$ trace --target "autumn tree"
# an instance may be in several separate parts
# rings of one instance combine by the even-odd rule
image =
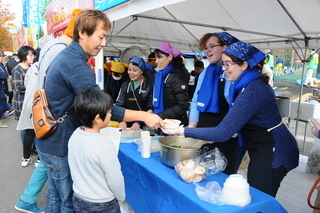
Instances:
[[[12,36],[17,36],[9,31],[12,29],[16,26],[11,22],[15,19],[15,14],[13,13],[11,13],[9,9],[10,5],[6,4],[3,4],[2,0],[0,0],[0,50],[5,51],[13,51],[13,43]]]

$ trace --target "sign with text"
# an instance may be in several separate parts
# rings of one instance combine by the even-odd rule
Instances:
[[[95,0],[94,3],[94,8],[98,10],[103,11],[110,9],[126,2],[131,1],[129,0]]]
[[[49,4],[46,9],[46,14],[47,22],[48,34],[50,34],[66,28],[70,18],[71,18],[73,10],[78,8],[81,9],[93,9],[93,0],[52,0]]]

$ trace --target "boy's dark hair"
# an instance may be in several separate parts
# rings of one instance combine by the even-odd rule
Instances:
[[[74,104],[75,112],[78,116],[81,122],[85,127],[92,128],[93,121],[98,113],[103,121],[106,117],[107,113],[111,110],[113,103],[111,96],[102,90],[95,88],[89,87],[91,88],[84,89],[83,91],[77,92],[76,96],[74,100]]]

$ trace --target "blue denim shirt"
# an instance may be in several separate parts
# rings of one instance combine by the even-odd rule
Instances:
[[[66,113],[65,112],[73,109],[73,102],[75,95],[75,93],[89,87],[99,87],[95,82],[95,76],[87,64],[86,54],[78,42],[73,41],[70,45],[59,53],[52,62],[48,70],[44,88],[46,89],[48,99],[51,111],[56,119],[57,119]],[[81,125],[78,117],[75,112],[71,112],[71,114],[64,119],[64,122],[59,124],[57,129],[52,135],[45,139],[36,139],[36,146],[41,152],[53,155],[62,156],[67,156],[68,152],[68,141],[74,130]],[[125,109],[120,107],[114,106],[112,110],[113,113],[112,120],[117,121],[122,121],[124,116]]]

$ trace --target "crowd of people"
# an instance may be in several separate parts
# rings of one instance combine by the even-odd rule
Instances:
[[[110,120],[119,122],[122,129],[142,129],[146,126],[152,129],[156,129],[158,134],[182,134],[186,136],[207,141],[208,150],[218,147],[226,156],[228,164],[224,172],[229,175],[237,172],[244,154],[247,150],[251,160],[248,169],[248,184],[275,197],[281,182],[288,172],[298,166],[299,153],[296,140],[283,123],[272,87],[269,85],[270,76],[262,72],[267,56],[255,47],[239,40],[227,32],[207,33],[200,38],[198,48],[205,53],[210,64],[206,68],[202,61],[195,62],[195,92],[189,93],[190,75],[184,64],[182,53],[170,43],[159,44],[146,59],[135,56],[127,62],[110,61],[105,67],[104,91],[99,89],[93,72],[94,62],[90,58],[99,54],[106,43],[111,24],[107,16],[100,11],[75,9],[63,35],[46,43],[37,56],[33,47],[25,46],[21,47],[18,52],[19,62],[14,66],[7,62],[7,67],[0,66],[0,115],[6,111],[15,113],[23,146],[22,167],[31,163],[30,152],[34,143],[39,157],[36,167],[27,186],[14,207],[20,211],[39,212],[120,212],[120,206],[125,199],[125,190],[123,178],[116,152],[111,142],[100,134],[100,130],[108,125]],[[33,94],[36,89],[46,89],[50,109],[56,119],[69,112],[52,135],[44,139],[36,139],[30,116]],[[40,192],[46,181],[48,181],[48,191],[46,209],[37,206],[36,202]],[[163,119],[179,119],[183,126],[169,132],[163,129]],[[7,83],[12,83],[13,99],[13,109],[8,109],[9,91]],[[38,55],[39,70],[29,69]],[[0,120],[0,128],[6,126]]]

